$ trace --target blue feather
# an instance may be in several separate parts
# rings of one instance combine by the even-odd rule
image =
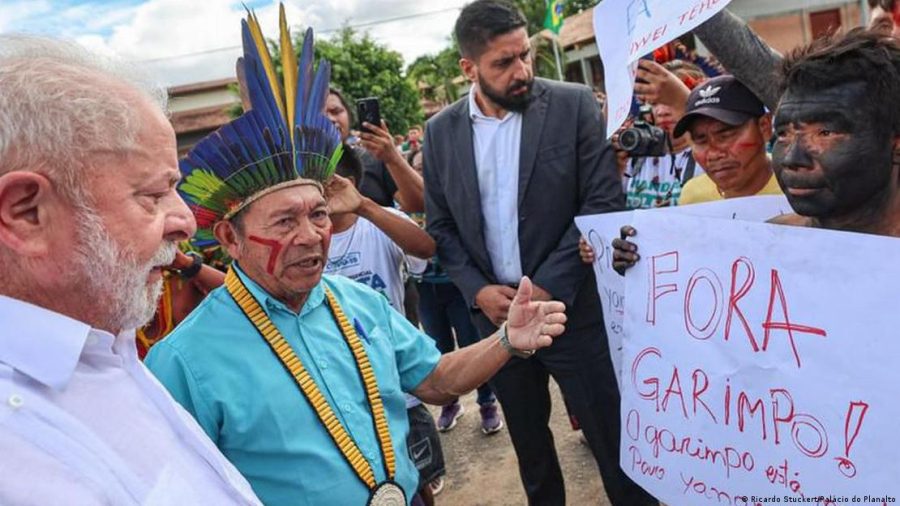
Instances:
[[[308,100],[306,114],[305,123],[309,124],[315,116],[322,115],[329,91],[329,85],[331,70],[331,66],[329,62],[325,60],[321,60],[319,64]]]
[[[260,109],[265,123],[269,125],[277,123],[284,124],[285,120],[280,111],[275,98],[272,94],[272,87],[255,44],[246,20],[242,20],[242,39],[244,51],[244,66],[248,95],[249,95],[252,109]]]
[[[298,74],[297,97],[295,105],[295,114],[294,116],[296,124],[301,124],[305,119],[304,117],[309,106],[308,100],[313,82],[313,76],[312,69],[314,56],[313,43],[314,38],[312,29],[308,28],[305,33],[298,66]]]

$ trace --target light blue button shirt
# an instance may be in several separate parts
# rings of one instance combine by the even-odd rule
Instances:
[[[522,114],[509,112],[501,119],[484,115],[475,99],[476,92],[474,88],[469,95],[469,112],[473,130],[473,147],[481,201],[481,208],[484,219],[484,238],[495,276],[500,283],[517,284],[522,276],[518,227],[518,193]]]
[[[249,481],[260,499],[267,505],[366,505],[369,493],[335,445],[293,379],[223,287],[213,291],[173,333],[150,350],[145,363],[173,395],[194,416],[224,454]],[[386,299],[364,285],[345,278],[324,276],[297,315],[246,276],[235,264],[238,274],[295,351],[372,467],[379,482],[387,479],[365,391],[351,353],[325,301],[323,285],[330,288],[350,320],[354,321],[375,372],[384,405],[397,461],[396,481],[411,499],[418,485],[418,473],[406,450],[408,427],[404,392],[413,391],[435,368],[441,356],[431,339],[409,324],[403,316],[391,309]]]

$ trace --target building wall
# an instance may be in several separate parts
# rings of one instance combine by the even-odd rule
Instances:
[[[169,108],[171,112],[178,112],[205,108],[217,106],[227,108],[239,102],[239,98],[226,86],[215,89],[204,90],[201,92],[178,96],[171,96],[169,103]]]
[[[240,98],[229,88],[238,81],[232,79],[219,80],[174,87],[169,89],[169,118],[176,135],[179,156],[183,156],[195,144],[204,137],[226,123],[230,121],[229,110],[240,103]]]
[[[790,12],[783,12],[773,15],[760,16],[750,20],[748,24],[772,47],[783,53],[812,40],[812,34],[809,15],[814,12],[828,10],[836,8],[841,12],[841,28],[845,31],[861,24],[861,12],[857,1],[839,3],[829,2]]]
[[[733,0],[728,7],[731,12],[745,19],[751,19],[775,16],[803,11],[811,12],[854,4],[858,6],[866,0]],[[857,19],[853,26],[859,23]]]

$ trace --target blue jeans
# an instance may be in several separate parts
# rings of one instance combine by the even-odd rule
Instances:
[[[452,282],[442,283],[418,282],[419,296],[419,318],[425,332],[435,340],[437,347],[443,355],[454,350],[453,330],[455,330],[457,343],[460,348],[476,343],[480,341],[479,333],[470,319],[469,310],[461,293]],[[482,405],[491,403],[495,401],[495,396],[486,382],[478,388],[478,404]]]

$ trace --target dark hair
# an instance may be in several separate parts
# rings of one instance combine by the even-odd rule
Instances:
[[[526,26],[526,20],[521,11],[515,6],[502,0],[476,0],[463,8],[455,24],[454,33],[461,55],[466,58],[477,59],[491,40],[498,36]]]
[[[343,146],[343,151],[335,172],[342,177],[350,178],[352,177],[357,188],[358,188],[361,182],[363,174],[363,165],[355,149],[345,143]]]
[[[844,35],[831,35],[818,39],[807,45],[796,49],[787,55],[779,71],[780,91],[792,89],[815,92],[852,82],[865,82],[867,104],[875,122],[883,126],[895,135],[900,133],[900,46],[895,38],[857,27]]]
[[[869,9],[870,8],[880,7],[890,13],[894,8],[895,0],[868,0]]]
[[[348,113],[349,123],[351,126],[355,124],[355,117],[354,110],[350,106],[347,101],[340,89],[334,86],[329,86],[329,94],[337,97],[341,103]]]

